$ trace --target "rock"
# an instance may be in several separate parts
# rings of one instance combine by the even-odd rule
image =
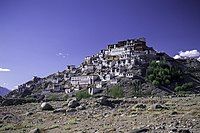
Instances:
[[[41,105],[42,110],[54,110],[54,109],[49,103],[45,102],[44,101]]]
[[[32,130],[28,133],[41,133],[40,129],[36,128]]]
[[[147,106],[145,104],[139,103],[135,105],[135,108],[145,109]]]
[[[41,101],[45,100],[45,95],[40,94],[37,94],[33,95],[33,98],[37,99],[37,102],[41,102]]]
[[[57,108],[59,109],[56,109],[52,112],[55,113],[66,113],[66,109],[62,108]]]
[[[9,119],[13,119],[15,117],[12,115],[7,115],[2,118],[3,121]]]
[[[0,105],[3,101],[4,99],[1,95],[0,98]]]
[[[162,105],[157,103],[158,104],[153,104],[151,108],[153,110],[157,110],[168,109]]]
[[[21,104],[36,102],[36,100],[34,99],[18,98],[7,98],[3,99],[3,101],[1,102],[1,106],[5,106],[18,105],[23,105]]]
[[[4,99],[1,104],[1,106],[8,106],[15,105],[22,104],[25,102],[23,100],[19,99],[14,99],[10,98],[8,99]]]
[[[70,112],[74,112],[78,111],[74,108],[71,108],[65,111],[69,113]]]
[[[33,112],[29,112],[25,113],[26,116],[30,116],[33,115]]]
[[[25,97],[29,95],[31,95],[32,91],[28,89],[24,89],[21,93],[20,91],[20,97]]]
[[[107,97],[103,97],[105,96],[101,97],[98,99],[97,98],[97,103],[99,103],[99,104],[104,106],[108,106],[112,108],[114,108],[114,106],[111,101],[108,100]]]
[[[165,130],[165,126],[161,125],[154,128],[157,130],[159,129],[160,130]]]
[[[78,110],[85,110],[87,108],[85,106],[81,105],[76,108]]]
[[[171,128],[171,132],[177,132],[177,128],[173,128],[172,130]]]
[[[179,130],[179,132],[177,133],[192,133],[187,129],[183,129]]]
[[[174,111],[170,114],[172,115],[176,115],[179,114],[175,111]]]
[[[149,129],[147,128],[136,128],[138,129],[134,129],[128,133],[144,133],[149,131]]]
[[[79,106],[80,105],[77,100],[73,99],[74,100],[70,100],[68,104],[68,107],[73,108],[75,108]]]

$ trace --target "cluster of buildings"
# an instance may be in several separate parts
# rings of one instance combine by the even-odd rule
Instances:
[[[132,78],[137,75],[137,76],[141,76],[143,71],[141,66],[147,62],[143,57],[148,55],[148,56],[152,55],[152,56],[156,55],[156,51],[151,47],[148,47],[144,38],[141,38],[137,39],[133,39],[122,41],[117,42],[119,43],[113,44],[109,44],[106,49],[104,49],[92,56],[87,56],[78,68],[74,68],[80,71],[79,72],[79,73],[69,78],[70,83],[72,88],[82,87],[86,87],[101,88],[109,84],[117,84],[121,78]],[[69,68],[66,69],[69,70]]]
[[[83,88],[90,88],[89,92],[93,93],[97,91],[97,89],[101,89],[108,85],[117,84],[121,78],[132,78],[137,75],[137,76],[141,76],[143,73],[142,66],[148,62],[147,56],[150,57],[150,56],[154,57],[157,53],[152,47],[148,47],[144,38],[139,38],[135,39],[131,39],[123,41],[119,41],[118,43],[114,44],[109,44],[106,49],[100,50],[96,55],[86,57],[82,63],[77,68],[73,65],[68,65],[67,68],[63,72],[59,72],[40,79],[38,78],[33,79],[26,88],[35,85],[34,82],[40,83],[39,87],[43,87],[43,93],[47,93],[51,91],[57,92],[61,91],[65,91],[66,93],[70,93],[75,90],[79,90]]]

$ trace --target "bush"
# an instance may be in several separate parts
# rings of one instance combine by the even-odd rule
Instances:
[[[133,88],[132,86],[133,91],[132,89],[133,93],[133,96],[141,96],[142,92],[142,82],[140,81],[135,80],[137,81],[132,82]]]
[[[182,90],[182,86],[177,86],[176,88],[175,86],[175,91],[177,91],[177,92]]]
[[[85,99],[91,97],[91,96],[86,90],[82,90],[80,91],[75,94],[75,96],[77,99],[78,100]]]
[[[153,80],[152,84],[156,86],[160,85],[159,81],[155,80]]]
[[[68,95],[67,94],[63,96],[62,98],[65,102],[68,98]]]
[[[117,86],[113,86],[109,91],[108,93],[110,93],[108,94],[116,98],[120,98],[124,97],[124,93],[121,87]]]
[[[166,79],[165,81],[165,85],[166,83],[167,85],[171,83],[170,82],[169,79]]]
[[[175,87],[175,91],[179,92],[180,91],[188,91],[195,86],[194,85],[192,82],[188,82],[190,83],[186,83],[180,86]]]

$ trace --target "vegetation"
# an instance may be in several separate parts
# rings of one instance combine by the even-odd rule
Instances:
[[[179,92],[182,91],[187,91],[191,90],[194,86],[195,85],[191,82],[187,83],[186,83],[182,85],[178,86],[175,87],[175,91]]]
[[[65,95],[61,98],[65,101],[68,99],[68,95]]]
[[[50,94],[47,96],[46,97],[47,100],[50,101],[59,101],[59,96],[57,94],[51,93],[53,94]]]
[[[166,61],[162,61],[156,62],[157,61],[152,61],[149,66],[147,70],[147,74],[146,76],[149,81],[154,85],[156,86],[165,85],[163,86],[169,85],[173,82],[177,80],[178,79],[182,79],[182,74],[181,70],[175,67],[169,65]]]
[[[115,98],[120,98],[124,97],[124,93],[121,87],[119,86],[113,86],[113,87],[109,89],[108,93],[109,95],[114,97]]]
[[[78,92],[77,92],[75,96],[78,100],[85,99],[91,97],[91,96],[86,90],[82,90]]]
[[[141,95],[142,91],[141,93],[142,85],[141,81],[136,81],[134,82],[133,83],[133,95],[136,96],[141,96]]]
[[[68,99],[68,95],[59,93],[51,93],[49,94],[44,98],[48,101],[64,101]]]

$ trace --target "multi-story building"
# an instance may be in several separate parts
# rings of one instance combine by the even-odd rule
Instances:
[[[83,75],[81,76],[77,76],[71,77],[71,83],[73,86],[80,85],[87,85],[94,84],[95,80],[99,77],[96,75],[89,75],[91,76],[87,75]]]

